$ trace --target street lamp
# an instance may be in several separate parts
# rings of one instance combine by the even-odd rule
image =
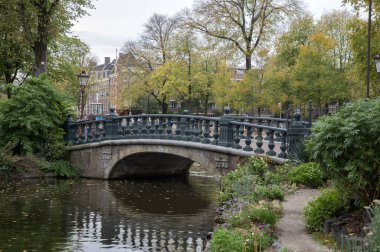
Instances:
[[[376,55],[374,55],[374,59],[376,68],[376,72],[379,73],[380,73],[380,54]]]
[[[77,77],[78,77],[80,86],[80,100],[79,104],[80,112],[80,118],[82,121],[83,117],[84,107],[85,103],[84,98],[85,89],[86,87],[90,76],[86,74],[87,73],[83,70]]]

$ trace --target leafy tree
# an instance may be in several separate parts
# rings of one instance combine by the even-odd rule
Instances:
[[[296,94],[293,84],[293,75],[294,67],[299,57],[302,46],[307,46],[310,42],[310,37],[316,30],[313,17],[309,15],[304,15],[297,19],[293,20],[289,27],[290,28],[279,37],[276,43],[276,54],[268,59],[263,67],[263,80],[264,84],[258,86],[264,96],[259,97],[261,106],[269,107],[274,112],[280,112],[283,110],[286,118],[288,115],[288,111],[292,104],[297,103]]]
[[[16,18],[17,16],[17,4],[13,1],[0,2],[0,91],[6,94],[10,99],[14,82],[22,82],[26,78],[31,67],[31,60],[33,56],[30,51],[26,39],[22,36],[20,36],[21,24],[20,20]],[[21,72],[25,74],[20,75]]]
[[[216,48],[221,45],[217,41],[210,39],[205,39],[197,34],[194,30],[183,28],[176,33],[176,44],[175,48],[176,58],[174,59],[178,68],[176,72],[176,76],[171,83],[171,88],[175,90],[176,94],[171,95],[175,98],[179,98],[180,101],[187,104],[187,108],[191,111],[193,106],[196,105],[198,110],[200,105],[202,105],[205,114],[207,114],[209,101],[213,98],[213,89],[218,81],[223,81],[223,78],[227,75],[230,80],[230,71],[226,69],[226,63],[225,55],[222,55]],[[228,73],[222,73],[227,70]]]
[[[318,29],[326,34],[328,37],[334,41],[334,46],[331,52],[331,55],[335,69],[338,69],[343,72],[352,65],[352,51],[350,47],[349,40],[349,29],[348,25],[354,16],[346,10],[340,11],[336,10],[329,13],[322,15],[317,25]]]
[[[349,41],[352,52],[353,66],[348,74],[353,81],[353,85],[355,89],[355,93],[353,95],[356,97],[365,97],[366,88],[365,87],[366,80],[367,60],[367,21],[362,20],[358,18],[353,18],[349,24],[350,31],[349,36]],[[371,55],[378,54],[380,51],[380,43],[377,42],[380,40],[380,18],[373,21],[371,33]],[[378,96],[379,92],[379,85],[377,79],[374,62],[371,58],[370,63],[370,97]]]
[[[181,29],[177,34],[175,38],[175,50],[178,60],[178,66],[183,66],[179,68],[178,76],[183,78],[178,79],[177,83],[178,84],[174,83],[173,87],[178,93],[182,100],[187,103],[187,107],[190,112],[192,111],[192,106],[193,100],[198,98],[196,93],[196,89],[195,85],[197,84],[194,80],[194,72],[197,71],[197,63],[199,48],[198,38],[197,38],[195,33],[191,30]]]
[[[292,84],[293,82],[292,76],[293,72],[293,66],[286,67],[282,67],[278,62],[279,59],[276,57],[272,57],[267,64],[264,69],[264,78],[265,84],[264,86],[266,94],[268,95],[271,102],[272,106],[277,105],[277,108],[272,107],[273,111],[282,112],[280,111],[284,110],[286,118],[288,116],[287,112],[291,105],[296,102],[296,96],[295,91]],[[266,104],[266,106],[270,107],[270,104]]]
[[[42,73],[46,72],[47,68],[48,50],[49,43],[58,36],[68,31],[73,25],[74,21],[86,14],[86,8],[94,8],[90,0],[18,0],[6,0],[7,4],[12,2],[17,4],[17,17],[22,27],[22,32],[20,33],[27,42],[34,55],[34,65],[35,75],[38,76]]]
[[[289,29],[284,34],[280,36],[276,44],[277,61],[281,68],[285,66],[289,67],[295,65],[295,64],[300,52],[300,47],[308,44],[310,36],[315,32],[315,27],[313,17],[309,15],[305,15],[298,19],[295,19],[290,25]]]
[[[278,0],[261,0],[257,1],[251,0],[199,0],[195,2],[193,13],[187,13],[187,21],[188,25],[210,36],[230,42],[244,55],[246,63],[247,70],[252,68],[252,56],[261,43],[269,40],[272,36],[279,24],[283,22],[284,18],[297,14],[302,10],[300,2],[296,0],[276,1]]]
[[[352,69],[350,69],[349,76],[356,92],[354,93],[355,97],[365,97],[366,93],[367,61],[367,49],[368,27],[368,21],[361,19],[359,14],[363,10],[368,12],[370,0],[343,0],[343,3],[350,5],[355,9],[357,16],[350,21],[349,26],[350,30],[349,37],[349,41],[352,51],[354,64]],[[370,49],[370,55],[374,55],[380,53],[380,45],[378,42],[380,38],[380,4],[379,0],[372,0],[372,17]],[[369,79],[370,79],[369,96],[373,97],[378,95],[380,91],[378,82],[376,78],[375,66],[373,60],[370,60]]]
[[[48,66],[47,74],[51,83],[60,91],[66,94],[70,101],[74,104],[78,102],[78,80],[77,75],[83,70],[88,72],[96,65],[94,57],[91,56],[89,46],[76,37],[73,37],[63,34],[50,43],[49,48],[50,53],[48,58],[51,63]]]
[[[137,41],[128,41],[124,47],[124,51],[133,55],[137,63],[136,68],[131,71],[139,80],[140,89],[155,98],[162,108],[162,113],[167,113],[168,105],[168,100],[169,98],[165,92],[166,80],[165,78],[161,78],[162,83],[152,83],[149,79],[149,74],[159,66],[164,65],[172,58],[173,39],[174,33],[177,28],[177,20],[164,15],[154,14],[144,26],[144,31]]]
[[[196,90],[197,97],[200,103],[203,104],[203,109],[206,116],[208,112],[208,105],[210,101],[216,102],[218,110],[223,110],[224,106],[227,105],[226,100],[226,96],[220,97],[219,102],[216,101],[217,96],[215,91],[218,90],[217,86],[224,86],[231,82],[231,72],[226,63],[226,60],[216,51],[209,49],[209,45],[206,45],[206,47],[201,48],[199,54],[198,64],[197,71],[194,75],[194,79]]]
[[[28,153],[41,154],[46,157],[55,157],[60,155],[56,152],[63,152],[63,130],[61,127],[67,116],[69,107],[64,98],[47,80],[43,74],[40,78],[28,78],[22,86],[15,88],[12,98],[1,102],[0,105],[0,146],[4,146],[11,142],[17,144],[14,150],[16,154],[24,154]]]
[[[322,16],[320,20],[315,24],[312,17],[308,15],[296,20],[290,25],[289,30],[282,35],[278,40],[276,44],[276,55],[269,60],[264,69],[265,85],[267,89],[266,93],[270,93],[272,104],[280,102],[286,112],[292,104],[301,104],[311,100],[319,107],[328,103],[350,99],[356,91],[353,87],[355,77],[352,74],[352,50],[348,40],[350,32],[348,25],[350,21],[353,17],[348,12],[342,11],[333,11]]]
[[[324,104],[328,105],[329,102],[341,100],[348,97],[346,83],[344,75],[334,68],[334,65],[329,56],[330,52],[334,47],[334,41],[332,40],[323,33],[317,31],[310,39],[310,44],[302,47],[296,64],[294,67],[292,76],[293,78],[292,85],[297,98],[300,102],[305,103],[311,101],[320,108]]]

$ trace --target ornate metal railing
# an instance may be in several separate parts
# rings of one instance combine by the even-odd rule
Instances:
[[[85,121],[74,122],[69,118],[66,129],[66,140],[70,143],[74,145],[97,142],[108,140],[133,139],[161,139],[181,141],[186,141],[219,146],[236,149],[259,154],[266,154],[270,156],[277,156],[281,158],[287,158],[287,152],[290,141],[287,128],[288,120],[268,117],[233,117],[229,116],[229,109],[226,109],[224,116],[218,117],[210,117],[189,115],[185,113],[181,115],[175,114],[148,114],[124,116],[116,116],[112,109],[110,115],[101,120]],[[303,125],[299,118],[299,125]]]

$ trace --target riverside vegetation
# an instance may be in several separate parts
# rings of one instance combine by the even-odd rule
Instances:
[[[63,125],[70,111],[70,104],[66,102],[68,99],[63,94],[56,90],[43,74],[40,78],[29,78],[20,86],[14,88],[11,99],[0,100],[0,176],[6,177],[16,173],[29,172],[36,170],[40,172],[50,172],[60,177],[74,177],[78,176],[78,170],[71,166],[67,160],[67,154],[63,138],[64,134]]]
[[[316,171],[319,166],[314,163],[306,163],[298,167],[294,164],[275,165],[268,159],[264,157],[252,157],[246,162],[238,166],[236,170],[230,172],[221,179],[221,190],[219,195],[220,209],[218,209],[220,216],[217,220],[219,224],[214,233],[211,242],[211,251],[263,251],[269,248],[277,238],[276,235],[276,223],[281,218],[282,208],[280,202],[284,200],[285,192],[290,191],[295,188],[291,183],[307,185],[310,181],[321,181],[317,186],[322,185],[321,173]],[[310,172],[304,168],[314,167],[314,171]],[[311,186],[316,186],[313,182]]]
[[[372,100],[360,100],[348,104],[333,115],[321,117],[313,127],[311,136],[306,143],[306,148],[312,159],[320,165],[322,174],[330,181],[331,186],[323,191],[321,196],[308,204],[305,208],[304,217],[307,228],[313,232],[321,232],[324,228],[324,221],[346,215],[342,222],[349,235],[338,237],[338,242],[342,248],[351,251],[380,251],[380,228],[379,224],[380,214],[379,198],[380,194],[380,158],[378,154],[380,150],[380,98]]]
[[[281,214],[281,206],[277,203],[284,199],[284,193],[290,184],[300,184],[313,188],[324,187],[321,195],[304,208],[304,219],[307,229],[317,234],[322,232],[325,221],[329,219],[347,215],[352,217],[346,218],[349,235],[345,237],[344,242],[338,241],[341,250],[356,251],[380,251],[380,203],[379,199],[380,187],[380,158],[378,154],[380,150],[380,98],[372,100],[361,100],[350,103],[334,114],[320,118],[313,127],[311,135],[306,142],[306,149],[302,156],[306,162],[299,165],[289,164],[275,167],[263,157],[253,158],[222,178],[219,200],[221,205],[219,223],[211,241],[211,251],[262,251],[268,248],[276,239],[276,223]],[[366,212],[369,220],[354,221],[357,216],[362,216]],[[359,239],[358,235],[364,232],[366,236]]]

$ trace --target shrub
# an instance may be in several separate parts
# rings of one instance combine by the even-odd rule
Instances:
[[[345,203],[335,188],[331,188],[329,189],[323,190],[321,195],[313,201],[309,202],[304,209],[304,218],[306,226],[309,230],[314,231],[321,231],[323,227],[324,222],[328,219],[336,216],[344,209]]]
[[[288,159],[292,160],[293,163],[297,163],[298,164],[310,162],[310,156],[308,152],[306,150],[305,142],[303,141],[302,141],[295,143],[292,147],[292,151],[290,151],[288,155]]]
[[[219,228],[214,232],[213,237],[211,243],[211,250],[217,252],[224,252],[239,251],[243,251],[243,245],[244,241],[243,237],[236,231]]]
[[[234,216],[233,216],[228,220],[228,224],[233,227],[243,227],[248,228],[252,226],[254,224],[269,224],[272,226],[276,223],[279,218],[279,217],[271,208],[263,207],[258,207],[251,205],[250,205]]]
[[[320,166],[316,163],[310,162],[312,163],[305,163],[300,165],[292,170],[289,174],[289,179],[291,183],[302,184],[309,187],[313,188],[317,188],[323,185],[323,175]]]
[[[380,161],[380,98],[372,100],[360,100],[352,103],[346,106],[333,115],[321,117],[313,127],[311,136],[307,142],[307,149],[313,159],[319,163],[327,176],[333,180],[338,188],[349,197],[353,195],[364,204],[368,204],[374,199],[379,198],[380,171],[379,167]]]
[[[274,172],[271,172],[266,175],[266,179],[268,183],[273,184],[280,184],[286,182],[288,182],[288,176],[289,172],[295,167],[293,165],[289,163],[285,163],[285,164],[277,166],[274,170]]]
[[[241,166],[239,165],[236,170],[230,172],[224,176],[221,180],[221,189],[219,197],[219,202],[225,202],[231,200],[236,197],[245,198],[249,197],[254,191],[257,183],[261,183],[265,179],[265,175],[268,170],[268,165],[266,161],[263,157],[251,157],[247,163]]]
[[[224,203],[230,201],[235,198],[241,198],[250,201],[255,201],[259,199],[267,199],[271,200],[275,199],[284,200],[284,193],[279,184],[287,180],[286,176],[283,175],[288,168],[288,165],[283,166],[287,168],[280,168],[279,172],[276,171],[272,172],[268,170],[268,164],[266,159],[262,157],[251,157],[247,163],[241,166],[239,165],[236,170],[230,172],[221,178],[221,189],[219,195],[219,202]]]
[[[268,171],[268,160],[264,157],[251,157],[244,167],[246,168],[248,174],[251,174],[256,176],[259,180],[263,180],[265,179],[265,175]]]
[[[67,116],[68,112],[68,107],[63,96],[47,81],[46,77],[43,76],[39,78],[29,78],[20,86],[15,89],[11,98],[4,101],[0,104],[0,146],[5,145],[9,142],[13,142],[17,143],[14,149],[15,154],[38,154],[43,155],[48,152],[54,159],[62,148],[57,143],[63,142],[63,130],[61,127]]]
[[[257,229],[247,230],[241,230],[227,229],[217,228],[213,235],[213,238],[211,242],[211,251],[220,252],[254,252],[258,251],[260,252],[269,247],[273,241],[273,237],[268,233],[264,233]]]
[[[41,170],[45,172],[51,172],[60,177],[74,178],[79,176],[79,171],[67,161],[62,160],[49,162],[42,160],[37,160],[38,164]]]
[[[265,186],[257,186],[254,193],[256,199],[260,200],[261,199],[276,200],[274,199],[280,200],[284,200],[285,194],[281,187],[277,185],[273,185],[269,186],[263,185]]]
[[[2,147],[0,147],[0,175],[3,174],[6,176],[10,175],[11,172],[15,169],[14,165],[14,161],[15,161],[12,155],[13,155],[12,150],[14,148],[15,144],[11,143],[8,143],[6,146]]]
[[[267,248],[271,245],[273,241],[273,237],[268,233],[255,231],[248,234],[244,236],[245,240],[244,244],[243,249],[244,252],[257,252],[266,251]]]

